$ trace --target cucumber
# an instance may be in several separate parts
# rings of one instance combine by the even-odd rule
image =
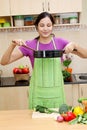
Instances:
[[[83,119],[84,117],[87,121],[87,113],[84,113],[83,115]]]
[[[79,98],[78,101],[80,103],[82,103],[83,100],[87,100],[87,98]]]

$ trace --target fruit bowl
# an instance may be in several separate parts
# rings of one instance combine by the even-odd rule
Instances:
[[[20,81],[23,80],[21,81],[25,80],[29,80],[29,73],[27,74],[14,74],[15,81]]]
[[[16,82],[17,81],[24,80],[29,80],[29,67],[28,66],[24,66],[20,65],[22,66],[17,67],[16,66],[13,70],[14,77]]]

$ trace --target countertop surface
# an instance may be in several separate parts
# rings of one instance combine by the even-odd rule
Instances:
[[[1,77],[0,87],[10,87],[23,86],[29,86],[30,84],[30,78],[28,82],[28,80],[26,81],[15,81],[14,77]],[[80,84],[87,83],[87,79],[83,80],[78,79],[79,75],[80,75],[84,76],[82,75],[87,76],[87,73],[83,74],[82,73],[80,74],[72,74],[72,78],[70,79],[73,79],[69,82],[64,82],[64,84]],[[76,75],[76,79],[75,77]]]
[[[15,81],[14,77],[1,77],[1,80],[0,87],[7,87],[20,86],[29,86],[29,81],[25,81],[27,80],[23,81],[25,80],[21,81]]]
[[[63,129],[68,130],[85,130],[87,129],[87,125],[83,124],[81,124],[69,125],[68,122],[65,122],[59,123],[52,118],[32,118],[32,111],[28,110],[10,110],[6,111],[0,111],[0,129],[3,130],[65,130]]]

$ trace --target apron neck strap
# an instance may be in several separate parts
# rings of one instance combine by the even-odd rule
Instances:
[[[54,40],[52,36],[51,40],[52,40],[53,47],[54,45],[54,50],[57,50],[57,48]],[[37,43],[36,49],[38,52],[39,48],[39,44],[40,44],[38,40]]]

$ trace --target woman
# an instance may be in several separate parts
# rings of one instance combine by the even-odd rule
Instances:
[[[65,53],[73,53],[79,56],[83,57],[83,53],[82,55],[79,50],[81,50],[79,46],[76,44],[67,40],[60,38],[52,37],[52,33],[54,21],[53,17],[47,12],[42,12],[37,18],[35,22],[35,26],[37,31],[39,35],[38,37],[33,39],[32,41],[28,40],[24,43],[23,41],[19,39],[17,40],[13,40],[12,42],[2,57],[1,62],[2,65],[5,65],[13,62],[25,56],[29,57],[31,62],[32,66],[36,68],[36,64],[34,63],[35,59],[33,54],[33,50],[27,48],[22,45],[24,44],[31,48],[35,50],[65,50]],[[37,105],[44,105],[48,107],[59,107],[59,105],[65,102],[64,92],[63,87],[63,79],[61,69],[60,61],[59,57],[57,60],[55,57],[54,63],[56,60],[58,67],[58,72],[56,69],[55,73],[54,77],[50,73],[48,77],[52,77],[49,79],[45,79],[46,80],[46,84],[45,82],[45,80],[43,84],[39,81],[42,81],[43,80],[41,75],[35,77],[33,76],[38,75],[36,69],[34,69],[31,80],[29,90],[29,106],[31,109],[35,107]],[[53,87],[50,88],[49,85],[50,79],[54,79]],[[39,84],[42,84],[42,88],[43,88],[41,91],[41,86],[36,85],[37,81],[38,81]],[[20,46],[18,50],[15,51],[14,49],[16,46]],[[44,65],[43,70],[44,68],[47,69],[42,72],[46,72],[48,71],[48,70]],[[58,76],[56,73],[59,74],[58,80],[53,78]],[[40,71],[41,66],[38,62],[39,70],[37,71]],[[51,72],[50,66],[52,61],[50,61],[49,68]],[[50,86],[52,86],[53,85],[51,83]],[[50,97],[51,95],[53,98],[53,99]],[[60,97],[57,95],[60,94]],[[73,51],[76,50],[78,51]],[[46,74],[48,73],[44,73]],[[55,63],[54,64],[55,66]],[[59,90],[59,93],[58,92]]]

